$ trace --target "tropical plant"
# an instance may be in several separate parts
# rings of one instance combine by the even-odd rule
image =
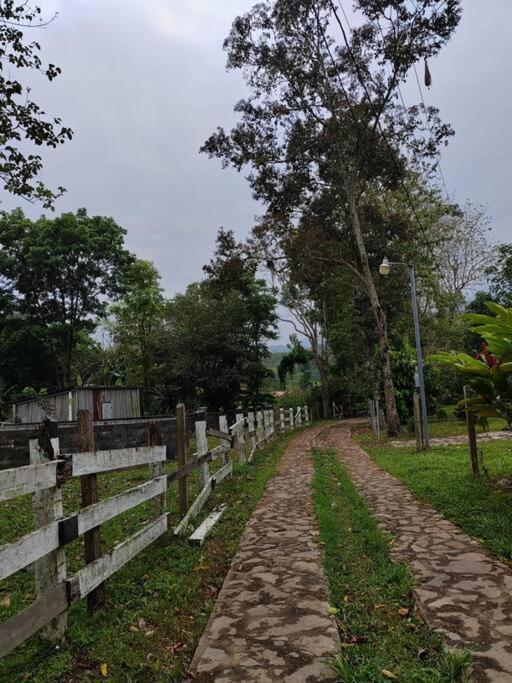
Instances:
[[[468,410],[479,418],[500,417],[504,419],[512,430],[512,309],[493,302],[487,302],[486,306],[495,316],[480,314],[469,314],[465,316],[471,324],[471,330],[479,335],[484,340],[479,354],[475,358],[465,353],[441,352],[433,355],[431,359],[451,368],[464,377],[466,382],[477,395],[459,401],[459,406]]]

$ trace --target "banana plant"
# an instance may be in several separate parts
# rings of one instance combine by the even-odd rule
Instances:
[[[451,368],[465,378],[466,383],[473,389],[475,396],[459,401],[459,406],[473,413],[479,418],[500,417],[506,421],[510,429],[512,429],[512,308],[507,308],[492,302],[487,302],[486,306],[495,315],[468,314],[464,317],[471,323],[471,330],[481,336],[484,341],[481,351],[476,358],[464,353],[448,352],[438,352],[429,358]]]

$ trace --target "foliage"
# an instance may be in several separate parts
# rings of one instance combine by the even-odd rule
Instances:
[[[406,338],[400,348],[392,349],[390,354],[397,400],[397,405],[402,423],[406,424],[413,414],[413,398],[415,383],[415,373],[417,366],[417,358],[416,351]],[[435,414],[440,406],[439,399],[441,390],[439,369],[426,362],[424,366],[425,390],[427,398],[427,409],[429,414]]]
[[[278,369],[278,376],[283,387],[285,387],[287,375],[293,375],[296,366],[307,367],[312,359],[313,355],[310,350],[306,349],[295,337],[292,341],[292,345],[290,351],[282,356]]]
[[[489,281],[490,289],[493,298],[499,303],[505,306],[512,306],[512,244],[502,244],[497,246],[497,254],[494,263],[487,268],[486,275]]]
[[[142,383],[142,407],[145,412],[149,407],[151,389],[156,377],[156,364],[157,336],[161,331],[165,309],[165,302],[160,284],[160,275],[151,262],[137,259],[131,265],[123,280],[125,294],[119,302],[111,306],[110,313],[113,317],[111,328],[114,343],[117,348],[119,358],[126,371],[126,378],[129,383]]]
[[[61,73],[61,69],[53,64],[43,65],[39,54],[41,45],[25,38],[25,32],[47,26],[53,20],[45,21],[40,7],[29,5],[26,1],[6,0],[0,4],[0,52],[2,56],[0,63],[0,177],[6,191],[31,200],[41,200],[46,209],[52,207],[55,199],[65,190],[60,186],[56,193],[46,187],[40,178],[43,165],[41,155],[26,151],[31,145],[55,148],[72,137],[71,129],[62,125],[59,117],[46,118],[46,113],[30,97],[31,89],[15,78],[25,69],[36,71],[51,82]]]
[[[454,369],[464,378],[466,382],[478,395],[462,400],[459,405],[466,408],[480,418],[502,417],[512,429],[512,310],[492,302],[487,302],[487,308],[496,315],[467,314],[466,318],[470,321],[472,331],[478,334],[485,340],[478,357],[474,358],[464,353],[440,352],[430,357],[431,359]]]
[[[52,356],[53,386],[61,388],[73,383],[72,364],[78,333],[94,331],[97,316],[103,315],[107,307],[108,298],[120,295],[122,279],[133,258],[124,247],[125,230],[116,224],[113,219],[99,216],[89,217],[85,209],[80,209],[75,213],[66,213],[53,219],[42,217],[35,221],[29,220],[19,208],[11,212],[0,212],[0,245],[2,249],[0,268],[4,291],[10,294],[14,317],[20,316],[30,323],[29,329],[40,328],[48,355]]]

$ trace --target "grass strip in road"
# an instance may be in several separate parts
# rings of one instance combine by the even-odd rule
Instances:
[[[87,613],[85,600],[71,607],[66,641],[57,648],[48,645],[35,635],[0,662],[0,681],[28,681],[32,683],[79,682],[152,683],[181,681],[206,624],[245,527],[270,478],[275,474],[277,465],[289,441],[298,434],[297,430],[257,451],[251,464],[234,464],[233,479],[226,479],[215,489],[198,522],[219,502],[226,502],[228,507],[219,524],[201,548],[190,546],[186,540],[172,538],[172,530],[163,544],[155,543],[132,560],[107,582],[108,606],[92,615]],[[31,568],[26,569],[0,585],[0,622],[34,597]],[[150,504],[145,503],[102,526],[102,541],[109,547],[138,528],[151,514]],[[13,526],[21,528],[30,516],[30,501],[17,499],[16,504],[3,511],[0,527],[9,537]],[[102,495],[109,495],[137,482],[134,478],[148,476],[146,467],[144,472],[118,472],[100,481]],[[177,494],[175,486],[167,493],[171,528],[179,518]],[[191,501],[197,489],[197,472],[190,479]],[[77,562],[83,551],[77,546]],[[80,494],[72,489],[69,495]]]
[[[397,680],[406,682],[429,683],[464,681],[470,658],[466,653],[445,651],[439,636],[431,631],[415,616],[412,596],[413,578],[406,565],[392,562],[389,555],[389,539],[379,529],[376,521],[355,489],[333,449],[315,449],[313,453],[315,467],[314,490],[315,505],[325,557],[324,561],[330,592],[331,610],[338,622],[341,641],[341,652],[330,660],[331,665],[343,683],[367,683]]]
[[[512,439],[479,444],[488,477],[473,478],[470,471],[468,450],[467,446],[447,446],[433,448],[429,451],[420,453],[411,448],[375,447],[366,449],[381,467],[402,481],[417,497],[431,505],[448,519],[456,524],[468,534],[478,539],[492,553],[508,561],[512,561],[512,489],[504,490],[496,486],[496,481],[507,479],[512,483]]]

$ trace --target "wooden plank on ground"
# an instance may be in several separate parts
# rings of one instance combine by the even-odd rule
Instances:
[[[66,610],[68,606],[66,583],[63,583],[45,594],[24,610],[0,625],[0,659],[36,632]]]
[[[212,477],[203,488],[190,507],[187,513],[180,522],[174,529],[174,535],[179,535],[186,530],[190,520],[198,514],[210,496],[213,489],[212,480],[216,477]]]
[[[0,502],[5,501],[26,494],[47,489],[57,484],[57,471],[58,461],[47,462],[20,467],[8,469],[0,471]]]
[[[72,581],[77,583],[80,597],[86,596],[109,577],[117,571],[167,530],[168,524],[168,512],[160,517],[126,540],[116,546],[110,553],[106,554],[79,571]]]
[[[27,534],[16,541],[0,547],[0,581],[48,554],[59,547],[58,521],[55,521],[41,528]]]
[[[76,453],[71,455],[72,469],[72,476],[79,476],[110,471],[138,466],[165,461],[166,457],[166,448],[163,444],[162,446],[149,446],[91,452]]]
[[[214,509],[189,538],[190,543],[194,545],[202,545],[206,537],[210,532],[221,517],[228,506],[225,504],[221,504]]]

